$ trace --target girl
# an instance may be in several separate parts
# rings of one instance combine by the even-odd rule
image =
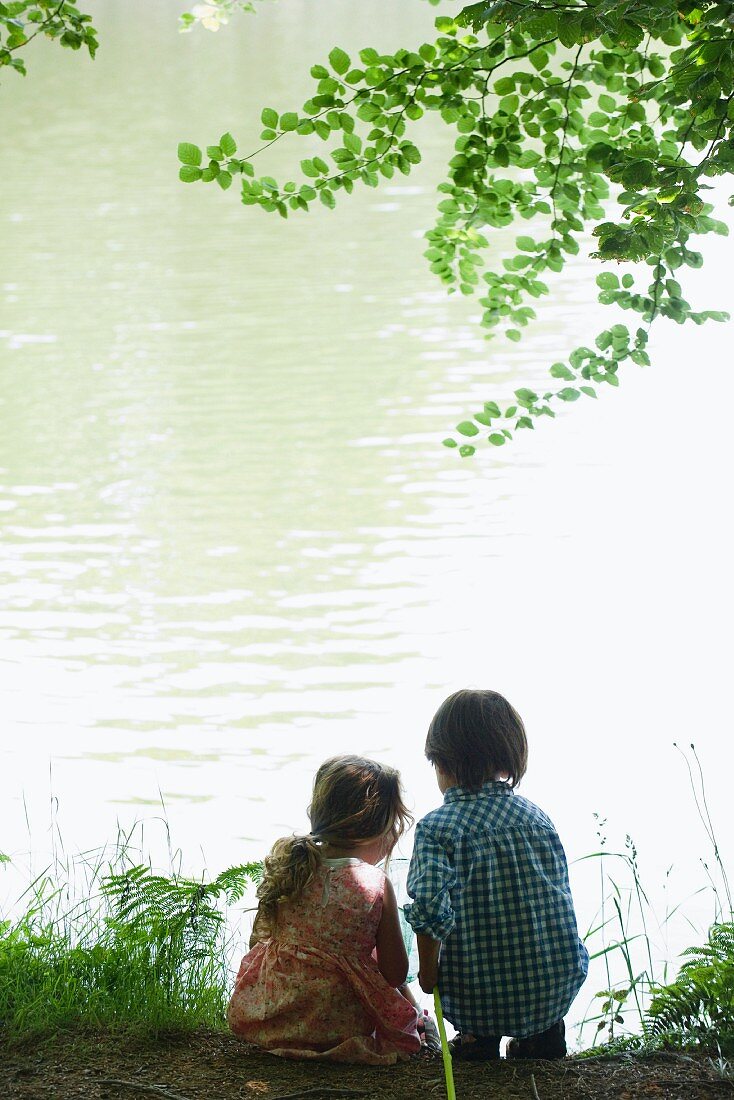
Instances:
[[[276,1055],[388,1065],[420,1049],[415,1008],[397,989],[406,979],[408,960],[400,929],[396,897],[390,882],[376,864],[389,855],[411,819],[403,804],[398,771],[356,756],[338,756],[324,762],[316,774],[309,814],[311,834],[278,839],[265,861],[264,875],[258,887],[259,904],[248,954],[242,960],[228,1012],[229,1025],[238,1036]]]
[[[522,720],[505,698],[495,692],[463,690],[451,695],[439,708],[430,725],[424,752],[433,765],[444,803],[418,823],[407,886],[414,903],[403,910],[418,937],[420,987],[429,992],[437,981],[446,1016],[460,1032],[452,1045],[453,1057],[468,1060],[498,1059],[501,1036],[513,1036],[507,1057],[560,1059],[566,1052],[563,1018],[585,978],[589,956],[579,938],[563,848],[551,821],[537,806],[513,792],[527,766],[527,742]]]

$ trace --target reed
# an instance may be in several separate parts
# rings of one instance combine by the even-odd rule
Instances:
[[[675,981],[668,981],[667,927],[685,903],[667,909],[660,919],[641,880],[637,848],[628,834],[622,852],[607,849],[606,822],[597,816],[598,850],[581,859],[598,861],[601,906],[584,939],[592,960],[604,959],[605,987],[593,996],[592,1006],[578,1028],[582,1040],[592,1028],[591,1050],[601,1043],[607,1051],[645,1050],[668,1046],[701,1046],[729,1054],[734,1047],[734,917],[729,881],[707,801],[704,776],[695,745],[689,745],[690,755],[676,746],[686,764],[695,807],[714,860],[700,859],[707,881],[694,895],[705,892],[712,903],[712,922],[707,935],[694,930],[703,944],[683,951],[684,962]],[[655,939],[661,939],[666,948],[662,953]]]

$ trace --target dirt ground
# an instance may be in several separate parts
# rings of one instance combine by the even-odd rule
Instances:
[[[101,1035],[59,1035],[40,1044],[11,1047],[0,1040],[0,1100],[87,1098],[96,1100],[232,1100],[336,1100],[363,1097],[381,1100],[442,1100],[446,1096],[440,1055],[422,1054],[414,1060],[389,1068],[317,1064],[279,1059],[245,1046],[228,1034],[203,1032],[142,1040]],[[508,1062],[455,1066],[456,1100],[705,1100],[726,1100],[734,1095],[734,1081],[723,1079],[709,1059],[670,1053],[645,1058],[625,1056],[613,1060],[569,1058],[560,1063]]]

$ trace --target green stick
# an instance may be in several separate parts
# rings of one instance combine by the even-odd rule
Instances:
[[[453,1077],[452,1060],[448,1045],[440,997],[437,985],[433,991],[435,1010],[440,1037],[446,1085],[447,1100],[456,1100],[456,1096]]]

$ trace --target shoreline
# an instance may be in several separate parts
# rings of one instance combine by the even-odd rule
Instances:
[[[201,1029],[191,1032],[162,1033],[155,1037],[105,1031],[76,1030],[11,1043],[0,1034],[0,1082],[5,1100],[41,1100],[46,1097],[97,1100],[126,1100],[156,1096],[165,1100],[295,1100],[334,1100],[361,1097],[395,1100],[442,1099],[445,1093],[441,1056],[426,1053],[390,1068],[281,1059],[243,1044],[228,1032]],[[716,1058],[701,1053],[658,1051],[652,1054],[572,1056],[557,1062],[506,1061],[478,1064],[457,1063],[454,1067],[457,1100],[637,1100],[723,1100],[734,1095],[734,1076],[717,1069]]]

